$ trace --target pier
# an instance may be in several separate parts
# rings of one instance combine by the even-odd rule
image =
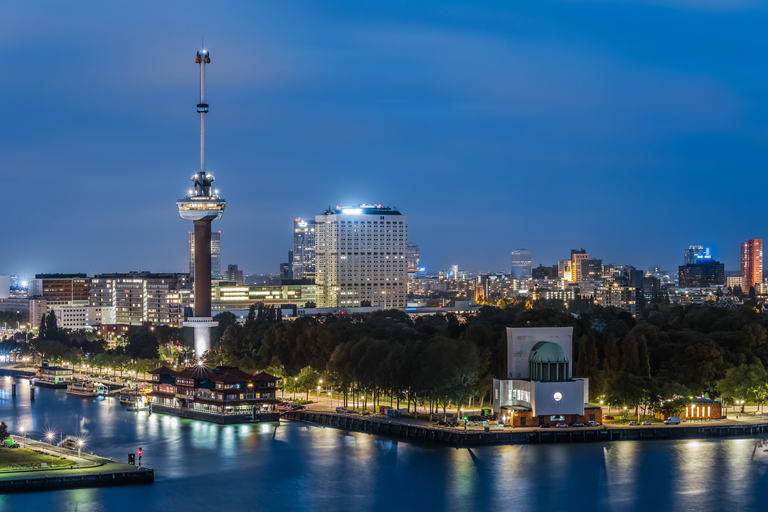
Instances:
[[[51,457],[58,465],[23,464],[0,471],[0,493],[107,486],[154,483],[154,470],[118,462],[112,459],[101,457],[92,454],[82,453],[78,458],[78,452],[62,448],[16,436],[23,446]],[[12,452],[12,448],[0,448],[0,462],[5,451]]]
[[[419,425],[396,420],[382,416],[364,416],[353,414],[343,414],[313,411],[289,411],[280,416],[286,420],[303,421],[339,429],[453,445],[470,446],[545,443],[575,443],[630,440],[654,440],[659,439],[672,440],[754,436],[768,433],[768,423],[730,425],[652,426],[591,428],[587,427],[560,429],[530,429],[490,428],[486,431],[475,428],[467,429]]]

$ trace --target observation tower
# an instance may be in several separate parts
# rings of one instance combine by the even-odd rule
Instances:
[[[210,63],[209,51],[203,49],[197,52],[195,60],[200,69],[200,98],[197,108],[200,118],[200,168],[190,179],[194,185],[185,198],[177,200],[179,214],[184,219],[193,221],[194,229],[195,262],[193,279],[194,285],[194,317],[186,318],[181,325],[194,328],[194,346],[196,358],[201,359],[204,353],[211,348],[211,328],[218,325],[211,317],[211,222],[222,217],[227,201],[219,197],[218,191],[211,188],[215,177],[205,169],[204,118],[209,109],[204,96],[205,65]]]

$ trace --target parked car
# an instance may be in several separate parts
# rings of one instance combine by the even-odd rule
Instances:
[[[614,420],[614,417],[609,415],[604,415],[603,418],[603,420]]]
[[[594,421],[589,421],[587,424],[587,426],[592,427],[597,427],[601,424]]]
[[[649,426],[652,425],[651,421],[647,420],[645,422],[644,420],[641,424],[645,426]]]
[[[551,425],[547,423],[544,423],[539,426],[541,428],[550,428],[551,426]]]
[[[15,442],[8,446],[11,448],[20,448],[20,444]]]
[[[636,421],[630,421],[629,424],[629,426],[637,426],[640,424]]]
[[[446,421],[442,420],[437,420],[436,425],[441,426],[446,426],[449,424]]]
[[[567,428],[568,426],[567,424],[563,423],[558,423],[556,426],[559,428]]]
[[[664,421],[664,424],[669,425],[679,425],[680,423],[681,422],[679,417],[671,417]]]
[[[576,422],[575,422],[571,424],[571,427],[584,427],[584,424]]]

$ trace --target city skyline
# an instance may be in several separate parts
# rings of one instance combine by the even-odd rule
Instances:
[[[3,272],[28,276],[36,272],[183,271],[188,264],[184,222],[174,218],[168,204],[185,193],[177,178],[195,170],[196,126],[188,105],[196,96],[193,69],[186,60],[202,36],[218,57],[208,159],[236,208],[218,226],[226,235],[221,264],[237,264],[248,273],[276,272],[292,242],[291,219],[314,217],[329,205],[371,202],[394,205],[410,217],[409,238],[420,246],[422,265],[432,272],[457,264],[471,271],[507,269],[510,249],[530,247],[534,266],[554,264],[577,246],[606,262],[674,270],[680,263],[680,250],[692,244],[707,245],[728,270],[739,270],[741,241],[764,236],[758,202],[734,203],[735,186],[747,179],[759,189],[764,149],[761,134],[768,120],[759,91],[768,87],[766,72],[751,65],[742,49],[761,50],[760,28],[767,12],[748,3],[675,3],[671,5],[537,4],[483,8],[461,3],[440,10],[429,4],[367,8],[337,1],[300,10],[277,4],[242,4],[213,7],[203,35],[195,17],[177,15],[196,6],[151,6],[142,16],[128,16],[116,6],[88,4],[39,10],[27,5],[8,5],[1,37],[7,52],[2,87],[9,101],[2,129],[7,190],[20,195],[24,210],[9,233],[23,248],[6,256]],[[713,26],[727,33],[720,44],[707,41]],[[662,20],[651,39],[644,30],[650,20]],[[472,208],[454,208],[449,203],[472,204]]]

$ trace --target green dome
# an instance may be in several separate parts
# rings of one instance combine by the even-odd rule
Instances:
[[[556,343],[543,341],[537,343],[532,349],[529,358],[529,362],[536,363],[568,363],[570,362],[562,347]]]

